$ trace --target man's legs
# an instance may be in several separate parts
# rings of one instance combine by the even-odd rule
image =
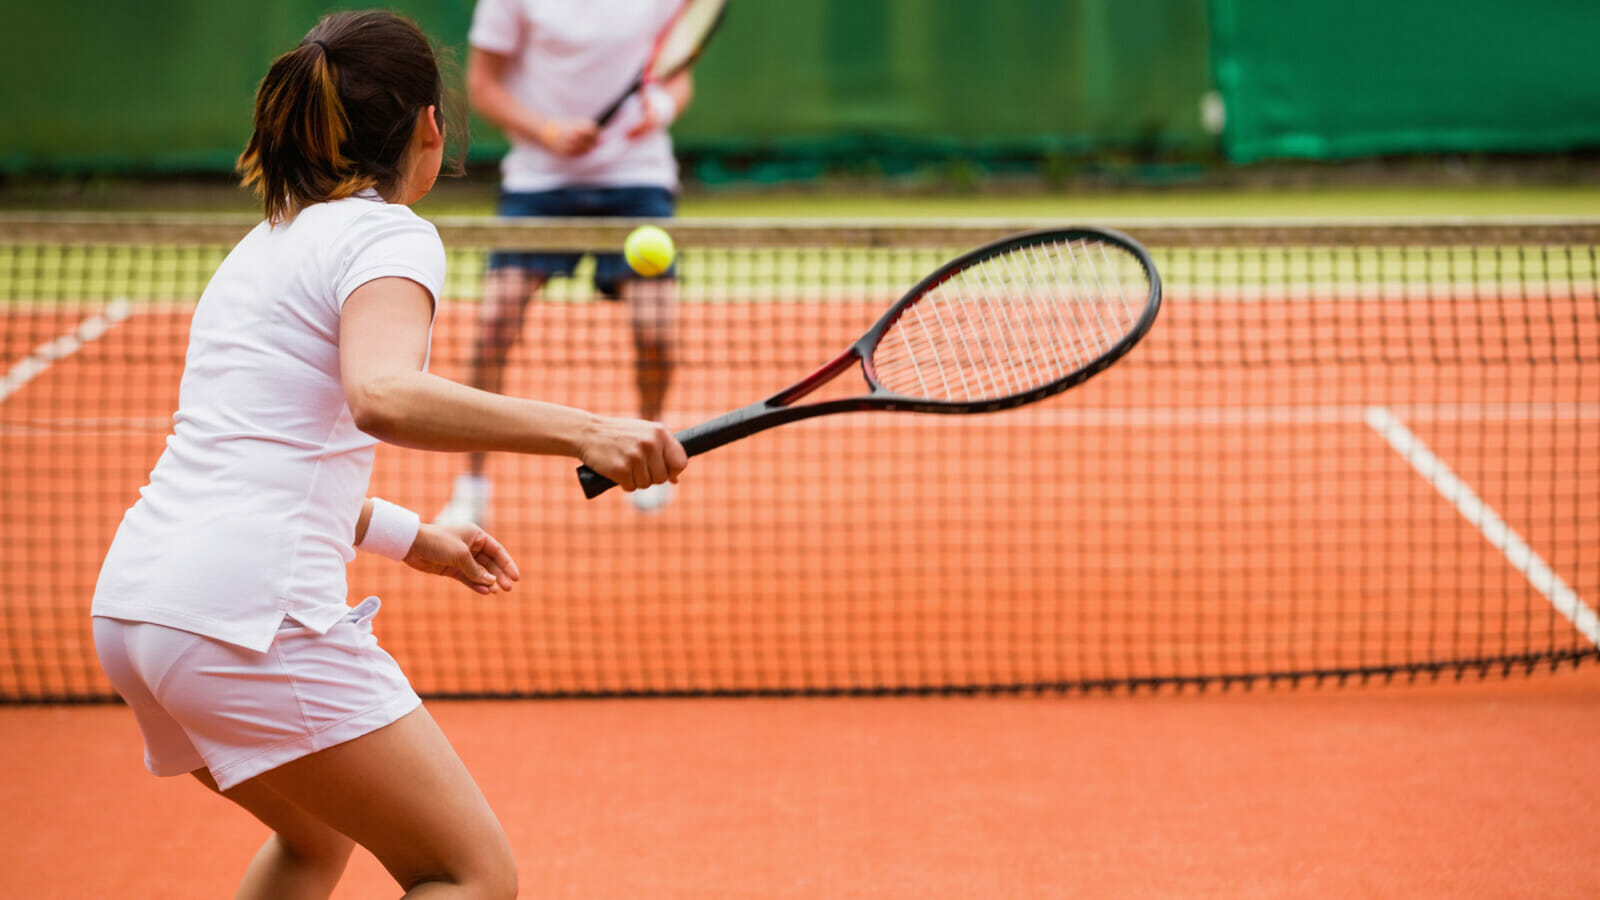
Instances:
[[[636,356],[635,362],[640,418],[660,422],[675,366],[677,283],[670,279],[649,280],[629,280],[622,283],[620,292],[628,307]]]
[[[527,303],[546,281],[546,277],[513,266],[491,269],[486,273],[479,325],[468,367],[466,382],[470,386],[497,393],[502,392],[508,356],[522,334]],[[482,525],[487,516],[493,488],[486,475],[487,453],[473,451],[467,455],[467,469],[455,479],[451,497],[434,521],[444,524],[471,522]]]
[[[635,380],[638,393],[640,418],[655,421],[662,421],[666,397],[675,368],[677,284],[672,278],[656,279],[629,279],[621,283],[619,292],[628,307],[635,351]],[[628,494],[630,503],[639,511],[652,512],[661,509],[671,500],[674,492],[672,483],[663,483]]]

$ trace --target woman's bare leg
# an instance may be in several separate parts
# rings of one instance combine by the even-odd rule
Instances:
[[[420,708],[390,725],[364,736],[302,758],[261,775],[224,793],[275,829],[274,840],[257,856],[262,876],[285,877],[292,868],[284,856],[300,857],[302,844],[332,850],[321,843],[328,835],[296,818],[280,815],[276,800],[368,849],[401,885],[407,898],[513,898],[517,891],[515,863],[504,831],[467,769],[425,708]],[[294,894],[279,892],[272,897],[325,897],[329,894]],[[289,836],[266,817],[288,824]],[[240,898],[269,895],[246,893],[241,885]],[[258,874],[254,862],[249,875]],[[315,868],[325,874],[327,865]]]
[[[253,859],[235,894],[236,900],[327,900],[342,875],[354,846],[353,840],[289,802],[271,790],[252,781],[236,787],[223,795],[251,813],[273,832]],[[207,770],[202,769],[191,773],[214,792],[217,786]]]

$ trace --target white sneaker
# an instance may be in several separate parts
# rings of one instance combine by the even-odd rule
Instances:
[[[670,482],[664,482],[646,488],[633,491],[626,495],[631,505],[638,511],[648,513],[657,512],[670,503],[674,494],[674,485]]]
[[[434,519],[434,523],[443,525],[464,524],[484,524],[488,516],[492,484],[486,476],[463,473],[455,478],[451,497]]]

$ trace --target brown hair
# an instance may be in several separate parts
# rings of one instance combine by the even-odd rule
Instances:
[[[277,58],[260,84],[256,97],[253,135],[236,165],[244,183],[262,199],[268,221],[278,223],[310,204],[345,198],[372,187],[387,197],[399,186],[404,159],[419,115],[431,105],[440,111],[439,125],[444,128],[444,91],[438,59],[426,36],[412,20],[386,11],[336,13],[323,18],[295,49]],[[467,128],[454,120],[451,171],[458,174]]]

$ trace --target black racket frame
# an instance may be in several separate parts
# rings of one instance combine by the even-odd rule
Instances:
[[[675,434],[690,458],[772,427],[817,416],[855,411],[898,411],[939,414],[976,414],[1005,410],[1036,402],[1083,383],[1127,354],[1151,328],[1161,307],[1162,284],[1149,251],[1131,236],[1110,228],[1079,227],[1062,229],[1042,229],[1009,236],[974,249],[948,261],[912,287],[861,336],[832,361],[775,395],[683,430]],[[1136,257],[1147,275],[1149,290],[1143,310],[1131,329],[1103,353],[1075,370],[1044,385],[1010,395],[976,401],[942,401],[911,397],[885,389],[877,380],[871,356],[885,334],[905,311],[949,278],[992,257],[1034,245],[1085,240],[1120,247]],[[857,363],[869,390],[866,394],[799,405],[795,403]],[[577,470],[586,495],[592,498],[614,486],[613,482],[583,465]]]

